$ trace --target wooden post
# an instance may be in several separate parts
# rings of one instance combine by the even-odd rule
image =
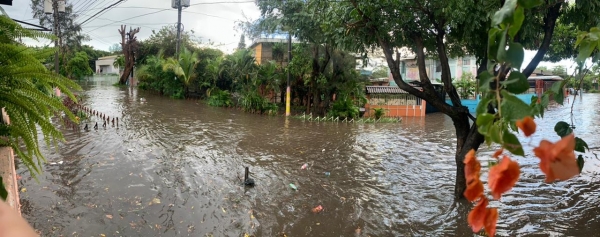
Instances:
[[[6,202],[16,211],[21,215],[20,207],[18,187],[16,176],[14,157],[14,153],[11,147],[0,147],[0,175],[8,192],[8,194]],[[10,120],[4,108],[2,108],[1,113],[2,117],[2,121],[7,124],[10,124]]]
[[[244,182],[246,182],[248,180],[249,176],[249,167],[245,167],[245,169]]]

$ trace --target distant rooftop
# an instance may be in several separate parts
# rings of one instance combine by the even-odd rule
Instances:
[[[407,92],[403,90],[396,86],[366,86],[367,95],[368,94],[407,94]]]

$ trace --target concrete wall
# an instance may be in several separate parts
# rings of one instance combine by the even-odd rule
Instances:
[[[110,57],[98,58],[100,59],[96,60],[96,64],[95,73],[100,73],[101,68],[102,69],[102,73],[105,74],[110,73],[114,73],[118,74],[119,73],[119,69],[118,67],[114,67],[113,64],[116,58],[116,56],[114,57]]]
[[[16,177],[15,165],[14,160],[14,153],[11,147],[0,147],[0,175],[6,188],[8,192],[8,196],[6,202],[12,207],[20,214],[20,207],[18,185]],[[3,121],[7,121],[7,123],[11,123],[4,109],[2,109],[2,115]]]

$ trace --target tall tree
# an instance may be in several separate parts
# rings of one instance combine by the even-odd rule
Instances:
[[[246,47],[245,39],[245,35],[243,33],[240,37],[240,40],[237,47],[238,51],[240,49],[245,49]]]
[[[137,38],[135,35],[140,31],[139,27],[135,29],[130,28],[129,32],[126,32],[126,26],[122,25],[118,31],[121,35],[122,41],[121,45],[123,50],[122,50],[125,63],[123,73],[120,78],[119,82],[121,85],[125,85],[130,75],[133,71],[134,66],[135,62],[135,52],[138,46],[137,43]]]
[[[61,54],[63,55],[74,52],[80,49],[83,42],[90,40],[89,36],[82,33],[82,26],[75,21],[80,15],[74,12],[73,11],[73,5],[67,1],[64,13],[60,13],[58,19],[60,32],[59,45],[61,45]],[[54,29],[54,19],[53,14],[44,14],[44,0],[31,0],[30,8],[31,6],[33,17],[39,20],[40,25],[50,29]]]
[[[451,118],[455,127],[457,142],[455,149],[455,162],[457,166],[455,196],[461,198],[466,187],[463,161],[467,152],[472,149],[477,150],[484,140],[483,136],[479,133],[476,124],[471,122],[475,120],[466,107],[462,105],[456,89],[453,85],[449,61],[450,56],[464,54],[471,54],[477,57],[479,64],[478,72],[483,72],[493,65],[494,61],[488,61],[488,52],[493,53],[488,46],[488,34],[493,19],[500,16],[489,17],[490,13],[502,7],[504,0],[483,1],[479,0],[383,1],[372,0],[326,1],[283,1],[267,0],[258,2],[264,19],[275,15],[282,22],[292,25],[299,38],[312,39],[315,34],[319,40],[310,41],[320,43],[335,42],[337,46],[365,54],[376,48],[382,49],[394,80],[399,87],[409,93],[425,100]],[[522,73],[526,76],[530,75],[550,50],[555,28],[559,24],[572,24],[583,29],[590,28],[589,22],[595,22],[598,18],[593,9],[600,9],[599,1],[579,1],[567,4],[564,0],[505,0],[513,4],[541,4],[530,10],[533,14],[521,18],[522,30],[511,33],[515,39],[528,49],[536,50],[536,54],[531,62],[523,68]],[[418,88],[404,81],[400,72],[400,50],[404,47],[410,48],[416,54],[419,71],[420,84]],[[440,62],[442,84],[452,103],[447,104],[444,99],[439,97],[427,74],[425,61],[427,57],[436,57]],[[295,14],[298,8],[314,10]],[[574,17],[564,17],[557,21],[564,14]]]
[[[305,82],[308,86],[306,113],[313,112],[320,114],[324,114],[326,107],[322,106],[322,99],[331,95],[323,95],[324,91],[321,90],[319,83],[327,83],[325,73],[334,51],[337,47],[338,41],[328,35],[327,29],[322,28],[325,19],[320,15],[327,14],[327,9],[315,4],[316,1],[292,0],[285,1],[269,0],[257,2],[262,14],[262,18],[254,22],[246,22],[239,25],[249,37],[256,38],[266,34],[290,34],[302,41],[308,44],[311,57],[311,71],[310,76]]]
[[[560,65],[553,67],[552,72],[553,75],[556,75],[561,77],[565,79],[569,76],[568,75],[567,71],[565,67],[561,65]]]
[[[120,53],[122,50],[122,48],[120,44],[116,43],[114,44],[110,46],[109,45],[108,52],[113,53]]]

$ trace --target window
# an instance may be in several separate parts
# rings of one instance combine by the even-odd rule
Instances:
[[[471,62],[470,58],[462,58],[462,62],[463,66],[471,65],[470,64],[470,60]]]

